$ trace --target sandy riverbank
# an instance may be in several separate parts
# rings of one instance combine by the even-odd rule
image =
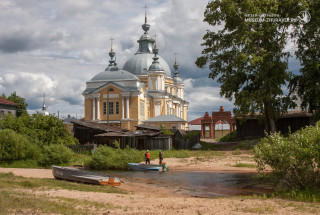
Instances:
[[[63,197],[75,199],[84,199],[96,202],[115,205],[105,214],[164,214],[168,215],[173,214],[255,214],[259,213],[274,214],[311,214],[320,213],[319,204],[314,209],[314,204],[302,203],[294,203],[285,200],[259,199],[244,199],[240,197],[211,199],[190,197],[186,195],[174,193],[172,190],[165,187],[151,185],[128,179],[119,188],[130,192],[130,194],[113,194],[86,192],[65,190],[29,191],[37,195],[41,195],[57,197]],[[170,158],[165,160],[170,168],[170,171],[208,171],[252,173],[257,171],[253,168],[233,167],[237,163],[255,164],[250,154],[234,155],[226,152],[226,156],[219,156],[208,159],[191,158],[185,159]],[[13,174],[25,177],[46,178],[53,178],[51,170],[45,169],[0,168],[0,172],[12,172]],[[152,163],[157,163],[157,160],[153,160]]]

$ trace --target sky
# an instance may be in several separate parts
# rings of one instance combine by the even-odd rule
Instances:
[[[149,35],[157,35],[157,45],[160,55],[167,61],[173,73],[174,55],[176,51],[177,62],[180,66],[179,73],[185,84],[185,99],[190,102],[188,114],[189,121],[202,116],[206,112],[218,111],[220,106],[224,106],[225,111],[230,111],[234,108],[232,102],[220,97],[220,88],[217,82],[208,78],[209,70],[197,68],[195,64],[196,59],[201,56],[203,37],[207,30],[213,28],[203,21],[203,14],[208,1],[204,0],[79,0],[56,0],[52,1],[34,0],[0,0],[0,92],[8,96],[15,91],[27,101],[29,114],[41,110],[44,94],[48,112],[64,117],[69,115],[79,118],[84,116],[84,99],[82,95],[87,81],[105,69],[109,63],[110,37],[114,38],[113,47],[117,55],[117,63],[120,68],[138,49],[137,41],[143,33],[141,26],[144,22],[144,5],[148,5],[147,14],[150,26]],[[297,66],[294,59],[291,65]]]

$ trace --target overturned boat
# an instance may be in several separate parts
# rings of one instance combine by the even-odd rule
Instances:
[[[128,163],[130,169],[132,170],[149,171],[162,171],[162,165],[145,164],[139,163]]]
[[[107,186],[105,185],[120,186],[121,182],[119,178],[99,173],[81,170],[80,170],[76,168],[55,166],[53,164],[52,169],[52,170],[54,178],[59,179],[77,182],[85,183],[89,184],[102,185]]]

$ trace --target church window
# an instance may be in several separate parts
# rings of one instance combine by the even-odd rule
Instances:
[[[103,115],[106,115],[106,108],[107,110],[106,106],[106,102],[103,102]]]
[[[172,125],[172,126],[171,130],[175,132],[177,129],[176,125]]]
[[[108,112],[111,116],[112,115],[114,114],[114,107],[113,102],[109,102],[108,108]]]
[[[116,102],[116,114],[119,114],[119,102]]]
[[[144,101],[140,101],[140,115],[143,119],[144,117]]]
[[[170,94],[172,94],[172,86],[170,89]]]

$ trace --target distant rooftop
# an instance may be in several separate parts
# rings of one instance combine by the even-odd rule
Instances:
[[[189,125],[201,125],[201,119],[205,118],[203,117],[199,117],[201,118],[195,119],[193,120],[188,122]]]
[[[143,122],[186,122],[186,121],[174,115],[160,115],[149,119]]]
[[[9,105],[14,106],[18,106],[20,105],[9,100],[2,97],[0,97],[0,104]]]

